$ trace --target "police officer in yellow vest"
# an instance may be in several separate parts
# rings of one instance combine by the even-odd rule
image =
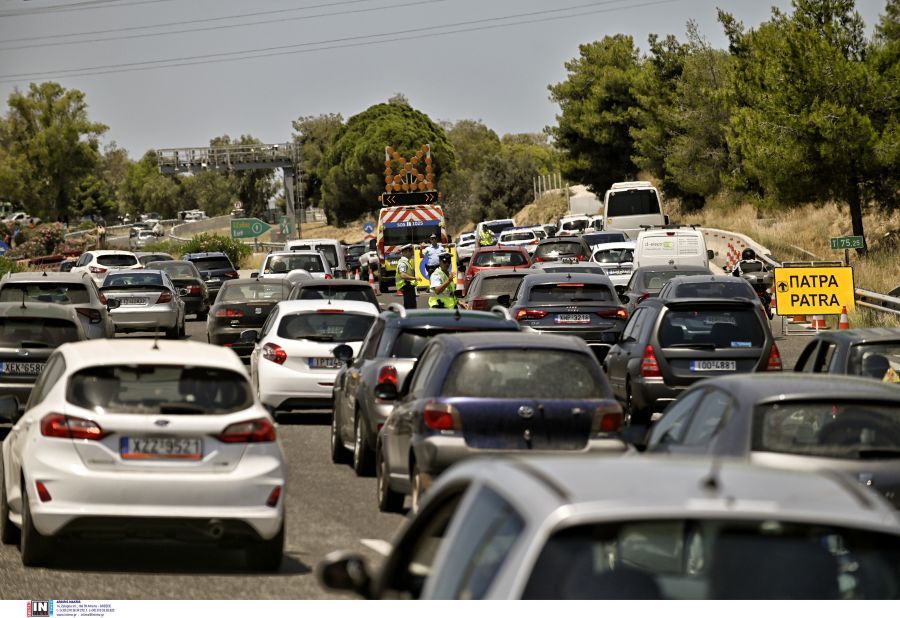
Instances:
[[[441,254],[439,266],[432,274],[430,280],[430,289],[431,295],[429,299],[429,308],[439,308],[452,309],[457,306],[457,300],[455,294],[455,281],[451,271],[452,257],[450,253]]]
[[[411,258],[414,250],[412,244],[407,244],[400,248],[401,257],[397,264],[396,277],[396,286],[398,291],[402,293],[403,297],[403,305],[405,309],[417,309],[416,288],[416,278],[413,264]]]
[[[496,244],[496,238],[493,232],[488,228],[484,227],[480,235],[479,240],[479,246],[491,246]]]

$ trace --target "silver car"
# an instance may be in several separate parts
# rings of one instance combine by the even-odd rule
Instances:
[[[91,276],[85,273],[47,272],[26,272],[24,273],[7,273],[0,281],[0,302],[41,302],[71,306],[77,313],[88,339],[109,338],[115,337],[115,325],[109,313],[105,297],[102,297]]]
[[[363,556],[346,553],[330,554],[318,567],[319,581],[327,588],[349,590],[370,598],[413,599],[859,599],[890,599],[900,594],[900,525],[890,504],[874,491],[838,474],[789,471],[707,459],[533,457],[471,460],[449,470],[433,486],[415,518],[409,518],[399,532],[377,578],[370,575]]]
[[[164,330],[167,338],[179,338],[185,334],[185,306],[176,288],[166,273],[160,270],[145,269],[119,271],[108,274],[100,290],[106,296],[117,332],[131,332]]]

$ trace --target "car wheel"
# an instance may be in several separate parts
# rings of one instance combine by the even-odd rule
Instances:
[[[196,319],[199,321],[203,321],[207,320],[209,311],[207,308],[207,310],[202,312],[198,312],[196,315]]]
[[[49,561],[54,544],[52,539],[43,535],[35,528],[32,518],[28,496],[23,482],[22,493],[22,525],[20,547],[21,557],[23,565],[35,567],[44,565]]]
[[[271,572],[278,571],[282,562],[284,550],[284,522],[275,537],[269,540],[258,541],[246,548],[246,559],[248,567],[253,570],[266,571]]]
[[[389,482],[389,475],[386,462],[383,456],[380,446],[375,453],[376,465],[378,502],[379,510],[383,512],[398,513],[402,512],[405,496],[402,494],[391,489]]]
[[[338,419],[336,411],[333,411],[332,415],[331,430],[331,458],[333,463],[338,464],[342,464],[349,463],[350,459],[348,451],[344,446],[340,437],[338,427]]]
[[[626,390],[625,409],[628,416],[628,425],[634,425],[649,426],[652,414],[650,410],[637,409],[634,403],[630,381],[626,382]]]
[[[169,329],[165,329],[165,337],[168,339],[178,339],[179,335],[179,328],[177,325],[173,328]]]
[[[427,485],[426,480],[427,478],[418,468],[417,462],[413,461],[410,474],[411,498],[411,510],[413,514],[417,513],[421,504]]]
[[[4,473],[2,463],[2,457],[0,457],[0,542],[5,545],[14,545],[19,543],[20,539],[20,529],[9,519],[9,508],[6,487],[4,480]]]
[[[364,423],[361,416],[357,412],[355,420],[354,431],[353,468],[357,475],[363,477],[371,476],[373,466],[372,457],[372,453],[367,441]]]

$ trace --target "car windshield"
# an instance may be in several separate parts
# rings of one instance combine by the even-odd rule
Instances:
[[[428,242],[431,235],[436,234],[439,238],[443,233],[438,221],[429,221],[422,225],[412,225],[412,221],[408,227],[407,222],[401,223],[396,227],[388,227],[392,224],[385,224],[383,232],[383,241],[385,246],[400,246],[411,243],[415,244],[423,242]]]
[[[717,348],[761,348],[765,341],[765,335],[758,312],[749,307],[737,309],[727,309],[690,307],[669,308],[665,313],[659,328],[658,334],[660,345],[665,348],[703,346],[713,345]]]
[[[103,282],[103,287],[118,286],[142,286],[147,285],[160,286],[165,285],[161,275],[157,273],[130,273],[124,274],[112,273],[107,275]]]
[[[580,255],[584,252],[581,244],[577,242],[568,242],[560,241],[558,242],[545,242],[538,246],[535,255],[540,257],[566,255]]]
[[[287,299],[290,289],[288,286],[260,281],[242,281],[236,284],[230,283],[225,285],[217,298],[217,302],[244,302],[263,301],[278,302]]]
[[[593,256],[593,261],[600,263],[620,263],[633,262],[633,256],[634,250],[630,248],[621,248],[619,249],[610,249],[597,251]]]
[[[617,192],[610,194],[607,206],[606,216],[610,218],[626,216],[647,215],[651,215],[660,214],[660,207],[656,192],[651,190],[629,190],[631,191]]]
[[[126,254],[110,254],[108,255],[101,255],[97,257],[97,263],[103,266],[116,267],[128,267],[137,265],[139,262],[135,256]]]
[[[717,281],[715,282],[689,283],[683,283],[673,288],[675,298],[735,298],[756,299],[757,296],[753,289],[748,285],[739,281]]]
[[[513,295],[524,277],[524,273],[521,275],[513,275],[497,277],[483,278],[477,286],[477,296],[498,296],[506,294]]]
[[[84,284],[78,283],[45,282],[31,283],[17,283],[11,282],[3,285],[0,289],[0,302],[20,302],[25,298],[35,301],[59,304],[86,304],[92,302],[89,293]]]
[[[522,599],[570,599],[591,600],[614,599],[895,599],[900,591],[900,539],[896,536],[826,524],[783,521],[773,519],[692,519],[644,520],[583,525],[555,532],[542,549],[523,593]]]
[[[830,401],[786,402],[758,406],[754,413],[753,450],[842,459],[900,458],[900,406],[889,406],[868,404],[864,401],[843,403]]]
[[[582,283],[552,283],[550,284],[542,284],[533,286],[529,291],[528,300],[534,302],[568,302],[587,301],[612,302],[615,297],[610,287],[604,284]]]
[[[348,247],[347,253],[351,256],[357,256],[361,255],[366,252],[366,247],[361,245],[356,245]]]
[[[317,300],[330,299],[338,301],[354,301],[369,302],[377,305],[377,299],[371,286],[304,286],[298,288],[295,298],[299,300]]]
[[[521,252],[490,251],[492,252],[482,252],[477,254],[474,259],[474,265],[480,267],[503,267],[524,266],[528,266],[528,260]]]
[[[442,334],[464,332],[469,332],[480,329],[473,328],[441,329],[435,329],[422,328],[418,329],[406,329],[401,332],[393,342],[391,349],[387,355],[394,358],[418,358],[430,338]]]
[[[191,259],[191,261],[199,271],[228,270],[235,270],[229,259],[225,256],[219,257],[212,257]]]
[[[75,323],[62,319],[34,317],[8,317],[0,319],[0,347],[11,348],[53,348],[66,343],[80,341],[79,332]]]
[[[174,263],[156,262],[152,262],[147,265],[147,268],[161,270],[167,273],[170,278],[199,278],[199,273],[194,265],[188,262]]]
[[[66,396],[68,402],[80,407],[118,413],[157,414],[163,413],[209,415],[232,413],[250,407],[253,403],[253,395],[246,376],[232,370],[184,365],[108,365],[92,367],[76,372],[69,380]]]
[[[523,241],[527,241],[534,240],[535,236],[533,232],[514,232],[512,233],[504,233],[500,238],[500,242]]]
[[[849,359],[849,374],[858,375],[873,378],[887,382],[900,382],[900,341],[872,343],[856,345],[851,348]]]
[[[590,245],[597,245],[610,243],[625,242],[627,239],[624,233],[618,232],[603,232],[601,233],[593,233],[585,234],[581,237]]]
[[[305,339],[317,341],[340,342],[360,341],[364,339],[374,321],[375,316],[340,312],[336,310],[322,310],[315,313],[302,313],[285,315],[280,321],[277,333],[279,337],[296,340]]]
[[[266,261],[263,271],[266,274],[285,274],[293,270],[305,270],[311,273],[321,273],[325,272],[324,265],[320,255],[315,254],[297,255],[285,254],[283,255],[269,256]]]
[[[596,360],[591,356],[573,351],[548,349],[531,350],[517,349],[495,349],[464,352],[456,358],[443,385],[442,394],[446,397],[463,397],[509,399],[601,399],[605,397],[596,369]]]

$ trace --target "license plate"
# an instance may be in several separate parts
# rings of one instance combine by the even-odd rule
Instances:
[[[145,305],[147,304],[147,300],[142,298],[130,298],[126,297],[119,299],[121,305],[128,305],[132,306]]]
[[[0,362],[0,374],[7,375],[38,376],[42,370],[45,363],[37,362]]]
[[[697,360],[690,363],[690,369],[692,372],[707,371],[736,371],[736,361],[714,360]]]
[[[589,314],[566,314],[556,316],[555,321],[559,324],[585,324],[590,323],[591,319]]]
[[[120,454],[123,459],[142,460],[163,459],[196,460],[202,459],[202,440],[198,438],[141,438],[121,437],[120,442]]]
[[[219,277],[211,277],[206,281],[213,282],[219,282],[223,280]]]
[[[323,357],[321,358],[312,358],[308,359],[309,367],[313,369],[339,369],[342,365],[341,361],[332,357]]]
[[[630,269],[607,269],[606,273],[608,274],[606,275],[623,275],[628,274],[632,272]]]

